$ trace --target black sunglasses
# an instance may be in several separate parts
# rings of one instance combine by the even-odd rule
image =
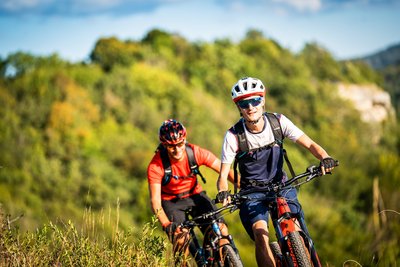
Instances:
[[[172,149],[176,147],[180,147],[179,148],[183,146],[184,144],[185,146],[185,141],[182,141],[176,144],[166,144],[166,147],[170,149]]]
[[[249,99],[245,100],[242,100],[237,103],[240,108],[244,109],[248,109],[250,107],[250,103],[253,107],[256,107],[262,103],[263,98],[262,97],[258,97],[256,98]]]

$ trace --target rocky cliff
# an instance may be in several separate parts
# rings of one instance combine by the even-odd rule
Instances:
[[[366,85],[350,84],[338,84],[338,90],[339,94],[342,98],[350,100],[354,105],[356,109],[360,112],[361,119],[366,122],[373,123],[378,122],[382,122],[393,117],[395,113],[392,105],[391,104],[391,99],[389,93],[385,91],[377,86],[373,84]]]

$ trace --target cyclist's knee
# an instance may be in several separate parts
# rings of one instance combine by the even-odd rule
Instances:
[[[227,237],[229,234],[227,226],[225,223],[220,222],[219,225],[219,227],[221,231],[221,233],[223,237]],[[220,244],[221,246],[229,243],[229,239],[225,238],[223,238],[220,240]]]
[[[221,231],[222,235],[226,236],[226,235],[230,234],[228,232],[228,228],[226,224],[221,222],[219,223],[219,227]]]
[[[262,220],[255,222],[252,227],[253,232],[254,236],[255,242],[267,242],[268,244],[269,236],[268,225],[266,221]]]

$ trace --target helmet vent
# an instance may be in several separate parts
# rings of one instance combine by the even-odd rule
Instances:
[[[243,99],[249,96],[259,96],[264,97],[265,93],[265,88],[261,81],[259,79],[250,77],[246,77],[241,79],[232,87],[231,91],[232,99],[235,103],[241,99]]]

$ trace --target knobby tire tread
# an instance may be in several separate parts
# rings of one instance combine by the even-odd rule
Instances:
[[[270,247],[275,259],[276,265],[278,267],[284,266],[283,265],[282,252],[278,242],[274,241],[269,243]]]
[[[292,232],[288,234],[288,242],[290,242],[292,248],[294,253],[295,259],[297,263],[297,266],[302,267],[311,267],[313,266],[310,258],[309,253],[299,232]]]
[[[230,244],[227,244],[222,247],[222,258],[224,265],[224,267],[243,267],[243,264],[238,254]]]

